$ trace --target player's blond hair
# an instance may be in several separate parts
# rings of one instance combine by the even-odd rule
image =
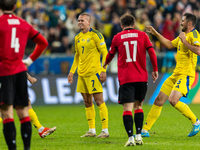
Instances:
[[[90,14],[83,12],[85,13],[82,13],[78,16],[86,16],[90,19],[88,20],[91,21],[91,17]]]

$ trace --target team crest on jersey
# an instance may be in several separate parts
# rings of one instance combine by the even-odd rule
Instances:
[[[90,42],[90,38],[89,39],[88,37],[87,42]]]

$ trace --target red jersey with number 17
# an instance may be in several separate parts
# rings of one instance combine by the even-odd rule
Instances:
[[[147,82],[148,80],[148,73],[146,67],[146,51],[151,51],[151,56],[154,55],[151,58],[151,62],[153,62],[153,65],[154,71],[157,71],[157,61],[155,53],[149,38],[145,32],[140,31],[130,28],[129,28],[115,35],[112,41],[110,49],[106,59],[106,63],[109,63],[115,53],[118,52],[118,78],[120,85],[127,83],[136,82]]]
[[[22,61],[24,55],[25,49],[28,39],[32,39],[36,37],[37,36],[39,32],[37,31],[29,24],[24,20],[12,14],[3,14],[0,18],[0,76],[6,76],[16,74],[27,70],[26,67]]]

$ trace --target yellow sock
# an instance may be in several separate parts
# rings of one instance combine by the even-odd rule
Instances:
[[[0,116],[0,124],[2,122],[2,118]]]
[[[182,115],[183,115],[189,119],[192,123],[192,124],[196,123],[197,119],[197,118],[194,114],[186,104],[180,101],[178,101],[178,102],[174,107],[182,113]]]
[[[42,126],[39,121],[37,116],[33,109],[32,108],[28,110],[31,122],[35,127],[35,128],[40,129]]]
[[[148,114],[147,119],[146,117],[146,122],[143,128],[144,129],[147,131],[149,131],[153,125],[160,115],[161,114],[162,106],[158,106],[154,104],[153,105],[149,113]]]
[[[86,117],[88,122],[89,128],[90,129],[94,129],[95,127],[95,114],[94,103],[91,107],[85,108],[86,112]]]
[[[103,103],[102,104],[98,106],[101,120],[102,125],[102,129],[104,129],[108,128],[108,112],[105,102]]]

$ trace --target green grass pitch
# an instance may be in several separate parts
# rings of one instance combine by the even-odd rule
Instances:
[[[117,104],[107,104],[108,109],[109,113],[109,129],[110,137],[105,139],[91,138],[80,138],[80,136],[84,134],[88,131],[88,127],[85,114],[85,110],[84,105],[67,105],[45,106],[32,106],[37,114],[42,125],[49,127],[57,126],[57,130],[52,134],[43,139],[39,137],[37,130],[33,126],[32,131],[31,150],[98,150],[96,149],[111,150],[132,149],[139,150],[195,150],[200,149],[200,133],[193,137],[187,137],[187,135],[190,131],[192,126],[189,120],[183,116],[175,109],[169,104],[165,104],[161,113],[161,115],[154,125],[150,131],[150,138],[143,138],[144,143],[142,146],[128,147],[124,147],[124,145],[128,139],[127,135],[124,128],[122,118],[122,112],[123,114],[122,106]],[[20,132],[20,123],[15,114],[15,122],[17,133],[17,147],[19,150],[23,150],[22,142]],[[101,125],[98,108],[95,105],[96,113],[96,126],[97,136],[101,131]],[[3,135],[2,129],[3,127],[2,122],[0,128],[0,150],[6,150],[7,148]],[[200,105],[189,104],[189,106],[194,113],[200,118]],[[147,104],[146,103],[143,107],[145,119],[151,107],[151,106]]]

